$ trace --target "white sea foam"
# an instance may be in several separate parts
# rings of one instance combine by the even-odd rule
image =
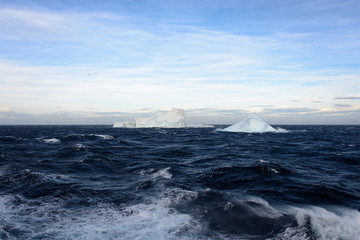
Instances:
[[[52,144],[56,144],[61,142],[59,139],[55,138],[51,138],[49,139],[44,139],[42,140],[46,143]]]
[[[271,206],[270,205],[267,201],[259,197],[253,196],[248,196],[244,198],[244,200],[257,203],[262,205],[265,206],[268,211],[260,212],[262,213],[256,213],[260,216],[271,218],[277,218],[282,216],[282,213]]]
[[[189,229],[193,227],[194,223],[190,215],[179,213],[168,205],[168,199],[164,198],[159,199],[154,202],[137,204],[123,208],[119,208],[114,206],[104,204],[100,204],[91,208],[81,209],[82,208],[74,209],[63,208],[63,200],[55,202],[44,202],[35,204],[30,200],[17,196],[17,201],[24,202],[19,205],[13,205],[14,197],[6,196],[0,196],[0,223],[6,223],[17,231],[21,231],[24,239],[132,239],[157,239],[161,240],[170,239],[196,239],[188,236],[182,236],[184,231],[189,232]],[[0,227],[1,232],[6,235],[11,235]]]
[[[277,240],[309,240],[313,239],[324,240],[360,240],[360,213],[358,210],[328,206],[327,208],[316,206],[305,206],[301,207],[289,206],[282,206],[272,207],[268,202],[261,198],[253,196],[247,196],[244,200],[255,202],[263,205],[270,210],[265,217],[276,218],[285,214],[294,216],[298,225],[286,228],[286,231],[280,233],[275,237],[270,239]]]
[[[258,161],[261,163],[268,163],[270,162],[265,160],[261,159]]]
[[[110,135],[95,134],[90,134],[90,136],[94,136],[99,137],[106,140],[114,139],[114,137]]]
[[[278,234],[273,240],[309,240],[313,239],[324,240],[360,240],[360,212],[356,210],[341,208],[332,208],[332,210],[314,206],[307,206],[305,207],[290,207],[285,210],[285,213],[295,216],[298,226],[293,227],[289,227],[283,232]]]
[[[291,131],[286,129],[285,129],[278,127],[276,128],[276,132],[281,133],[288,133]]]
[[[273,240],[312,240],[311,236],[309,236],[307,227],[301,226],[299,227],[290,227],[286,228],[284,232],[278,234],[275,238],[270,238]],[[269,240],[271,239],[266,239]]]
[[[85,146],[82,144],[75,144],[74,148],[76,149],[74,150],[80,151],[85,149]]]
[[[162,169],[158,171],[153,175],[156,177],[162,177],[167,179],[171,179],[172,177],[172,175],[169,170],[171,169],[171,167],[167,167],[167,168]]]
[[[71,135],[67,135],[66,138],[71,137],[81,138],[86,137],[90,137],[88,136],[92,137],[103,138],[101,139],[109,140],[114,139],[114,137],[110,135],[102,134],[69,134]]]
[[[310,225],[317,239],[322,240],[331,239],[354,240],[360,240],[360,212],[356,210],[347,209],[343,208],[337,208],[333,211],[320,207],[310,206],[305,208],[291,208],[295,213],[297,221],[300,226],[304,225],[309,218],[310,222]]]
[[[23,239],[158,239],[162,240],[169,239],[177,240],[194,239],[248,239],[243,236],[228,235],[224,233],[213,232],[212,236],[202,235],[208,229],[189,214],[181,213],[172,207],[172,203],[180,204],[195,200],[199,193],[178,189],[174,189],[168,192],[162,193],[159,198],[148,199],[144,202],[122,207],[106,204],[98,204],[91,207],[70,209],[64,207],[66,200],[58,200],[54,202],[31,200],[18,195],[0,195],[0,223],[6,223],[7,228],[16,229],[16,232],[22,232]],[[323,240],[327,239],[334,240],[340,239],[345,240],[360,240],[360,213],[356,210],[341,208],[325,208],[313,206],[295,207],[272,207],[268,202],[261,198],[248,195],[244,200],[264,205],[266,210],[256,214],[263,217],[275,219],[286,214],[294,216],[298,225],[289,227],[271,239],[276,240],[307,240],[316,239]],[[15,239],[8,230],[0,225],[1,236],[11,239]],[[224,202],[223,207],[227,210],[232,209],[234,202]],[[257,211],[257,207],[252,210]]]
[[[140,173],[139,174],[144,176],[145,175],[150,173],[154,171],[154,169],[152,168],[148,169],[142,169],[136,172]]]

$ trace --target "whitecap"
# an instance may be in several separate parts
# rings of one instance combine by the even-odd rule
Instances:
[[[152,168],[148,169],[142,169],[135,172],[139,173],[140,175],[144,175],[143,176],[154,171],[154,169]]]
[[[285,129],[278,127],[277,129],[276,127],[276,132],[279,133],[288,133],[291,131],[286,129]]]
[[[75,144],[74,148],[76,148],[74,149],[78,151],[85,150],[85,146],[82,144]]]
[[[280,172],[274,168],[270,168],[271,171],[277,174]]]
[[[90,134],[90,136],[94,136],[99,137],[106,140],[114,139],[114,137],[110,135],[95,134]]]
[[[268,163],[270,162],[265,160],[261,159],[258,161],[261,163]]]
[[[34,205],[31,200],[26,199],[19,196],[22,204],[14,204],[15,197],[0,196],[0,222],[4,222],[22,232],[22,238],[27,239],[151,239],[190,239],[185,236],[181,236],[185,231],[189,232],[189,228],[193,228],[192,219],[190,215],[181,213],[168,205],[168,199],[164,198],[159,199],[154,202],[141,203],[122,208],[118,208],[112,205],[106,204],[98,204],[90,208],[76,209],[70,209],[62,207],[66,203],[63,199],[55,202],[46,202],[38,203]]]
[[[303,228],[309,225],[311,229],[312,234],[319,240],[333,239],[352,240],[360,239],[360,212],[356,210],[344,208],[334,208],[326,209],[322,207],[312,206],[302,207],[304,208],[296,207],[289,207],[288,212],[294,215],[299,226],[296,228]],[[290,231],[295,231],[293,230],[287,230]]]
[[[171,167],[167,167],[167,168],[162,169],[158,171],[154,174],[154,177],[162,177],[167,179],[171,179],[172,178],[172,174],[169,171]]]
[[[52,144],[56,144],[61,142],[59,139],[55,138],[51,138],[49,139],[44,139],[42,140],[46,143]]]

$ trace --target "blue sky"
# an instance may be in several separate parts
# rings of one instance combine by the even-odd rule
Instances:
[[[173,107],[184,108],[189,122],[198,123],[231,124],[255,112],[271,124],[360,124],[360,1],[287,0],[267,1],[263,0],[231,1],[161,1],[147,0],[91,1],[6,1],[0,0],[0,124],[111,124],[115,121],[128,121],[135,117],[152,115]]]

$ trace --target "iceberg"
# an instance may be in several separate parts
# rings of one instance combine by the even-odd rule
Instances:
[[[185,127],[185,116],[184,111],[183,109],[179,109],[173,108],[170,112],[158,115],[158,116],[151,117],[145,118],[135,118],[135,124],[136,128],[149,128],[153,127],[168,128],[181,128]]]
[[[135,128],[135,124],[132,122],[115,122],[113,126],[113,128]]]
[[[115,122],[113,126],[115,128],[153,128],[157,127],[162,128],[184,128],[185,126],[185,117],[184,110],[182,109],[173,108],[170,112],[166,113],[160,114],[156,116],[144,118],[135,118],[135,122]]]
[[[187,123],[186,128],[214,128],[214,125],[206,124],[188,124]]]
[[[253,114],[247,118],[240,121],[226,128],[221,130],[221,131],[230,132],[237,132],[254,133],[273,132],[277,132],[277,130],[268,124],[263,121],[260,117],[255,114]]]

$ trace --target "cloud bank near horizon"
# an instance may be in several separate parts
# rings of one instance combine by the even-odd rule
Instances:
[[[335,123],[360,124],[359,120],[360,45],[359,17],[352,13],[360,6],[349,1],[324,5],[319,1],[306,1],[300,5],[283,4],[290,12],[296,10],[297,15],[270,17],[271,13],[279,12],[278,6],[262,5],[258,2],[243,5],[233,2],[231,7],[243,14],[235,15],[228,5],[209,6],[202,10],[197,9],[199,3],[180,2],[176,7],[186,15],[171,14],[166,10],[174,8],[156,0],[148,9],[126,5],[120,6],[122,11],[118,12],[109,7],[87,9],[63,4],[61,10],[49,5],[33,5],[26,7],[22,4],[0,4],[0,88],[0,124],[22,124],[31,122],[41,124],[82,123],[111,124],[113,120],[126,120],[137,114],[146,114],[140,110],[146,108],[150,114],[173,107],[184,108],[190,118],[197,122],[229,124],[239,117],[256,112],[278,123],[297,123],[299,118],[308,123]],[[330,15],[336,19],[335,23],[326,22]],[[161,5],[163,9],[151,14],[152,10]],[[229,19],[224,18],[221,12],[229,13]],[[117,6],[115,2],[108,1],[109,6]],[[287,24],[283,23],[284,18],[289,20]],[[310,18],[304,19],[305,13]]]

